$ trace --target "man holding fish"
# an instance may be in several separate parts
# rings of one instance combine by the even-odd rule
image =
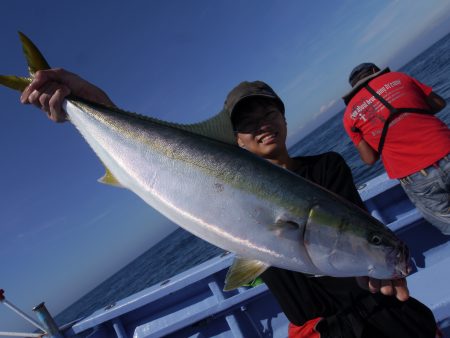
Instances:
[[[382,280],[366,277],[349,277],[341,278],[309,275],[276,267],[270,267],[261,274],[262,278],[274,295],[291,323],[289,329],[289,337],[434,337],[436,328],[433,315],[429,309],[410,296],[405,279]],[[283,103],[276,93],[263,81],[242,82],[229,93],[224,108],[230,116],[238,145],[250,152],[272,163],[318,184],[362,208],[364,206],[354,185],[350,170],[340,155],[336,153],[329,153],[313,156],[290,158],[285,142],[287,132]],[[109,97],[100,89],[74,74],[62,69],[48,69],[36,72],[33,81],[23,92],[20,99],[23,104],[33,104],[47,113],[49,118],[56,122],[64,122],[67,115],[61,105],[69,95],[107,106],[115,106]]]

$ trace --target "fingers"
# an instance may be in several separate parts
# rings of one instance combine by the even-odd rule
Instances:
[[[51,69],[49,70],[44,70],[36,72],[34,76],[33,80],[30,84],[23,92],[20,99],[22,103],[30,103],[28,99],[31,94],[36,90],[38,90],[43,86],[49,82],[52,81],[56,81],[57,79],[55,72],[55,70]]]
[[[374,282],[374,285],[379,285],[379,290],[383,295],[390,296],[395,296],[398,300],[402,301],[406,301],[409,297],[409,291],[407,285],[406,279],[402,279],[392,280],[375,280],[378,282]]]
[[[66,120],[66,114],[62,109],[62,104],[64,100],[69,94],[108,106],[114,106],[114,104],[104,92],[99,88],[91,84],[77,75],[60,68],[42,70],[35,73],[33,81],[30,84],[23,92],[20,99],[23,104],[33,104],[46,112],[50,119],[56,122],[62,122]]]
[[[409,290],[407,286],[407,282],[405,278],[401,279],[394,280],[392,281],[395,292],[395,294],[398,300],[403,301],[405,301],[409,299]]]
[[[67,87],[63,86],[60,86],[62,87],[57,88],[54,94],[50,99],[49,101],[50,119],[51,119],[56,122],[63,122],[67,119],[67,115],[66,113],[62,108],[62,104],[66,96],[70,95],[70,91]]]
[[[381,280],[370,278],[369,277],[368,283],[368,287],[370,292],[375,293],[380,291],[381,285]]]
[[[393,286],[393,282],[389,280],[381,280],[380,282],[379,280],[380,291],[382,294],[390,296],[395,294],[395,291]]]
[[[386,280],[380,280],[367,277],[357,277],[357,282],[360,287],[369,291],[372,293],[376,293],[379,292],[387,296],[394,296],[400,301],[406,301],[409,297],[409,291],[407,285],[406,279]]]
[[[47,112],[49,111],[49,101],[53,93],[57,88],[57,84],[51,82],[45,84],[38,89],[40,90],[35,90],[30,93],[28,100],[31,104],[33,104],[37,107]]]
[[[64,98],[70,94],[70,89],[66,86],[54,81],[40,82],[42,77],[36,81],[38,82],[33,81],[30,85],[24,92],[21,97],[21,101],[24,103],[30,103],[45,111],[50,119],[56,122],[63,122],[66,118],[66,113],[62,109],[62,105]],[[41,86],[36,86],[36,83],[41,83]],[[32,90],[33,88],[37,89]]]

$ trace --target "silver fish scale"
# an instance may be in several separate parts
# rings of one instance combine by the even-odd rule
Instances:
[[[362,267],[344,265],[348,271],[323,271],[311,262],[315,252],[308,252],[302,236],[307,233],[314,243],[310,247],[321,254],[319,261],[327,260],[319,250],[334,243],[322,243],[322,237],[313,236],[320,227],[328,227],[326,241],[330,239],[330,234],[344,230],[354,236],[365,237],[367,231],[359,225],[340,229],[341,219],[356,220],[356,224],[365,222],[369,226],[379,227],[365,213],[292,173],[236,147],[144,118],[136,118],[131,115],[99,110],[88,106],[68,102],[66,108],[70,119],[106,166],[120,183],[138,195],[148,204],[191,233],[217,246],[246,258],[259,260],[271,265],[312,274],[330,274],[348,276],[354,275],[355,271],[368,270],[372,260],[378,265],[385,260],[383,254],[367,249],[368,258],[361,261]],[[325,205],[335,219],[324,223],[320,222],[314,227],[305,228],[309,213],[315,205]],[[384,274],[394,268],[380,266]],[[344,253],[351,256],[352,252],[347,253],[345,248],[338,249]],[[379,255],[371,260],[370,254]]]

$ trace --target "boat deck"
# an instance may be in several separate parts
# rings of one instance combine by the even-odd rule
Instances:
[[[265,285],[260,285],[253,288],[243,288],[230,292],[222,292],[226,272],[233,259],[233,254],[225,254],[219,257],[214,258],[159,284],[155,285],[96,312],[65,330],[64,334],[69,337],[134,337],[138,338],[167,336],[174,337],[286,337],[288,321]],[[450,277],[450,245],[448,239],[425,221],[410,202],[397,182],[388,179],[384,174],[366,183],[360,191],[362,197],[372,214],[390,227],[409,245],[415,269],[407,279],[411,294],[431,308],[444,334],[450,334],[450,288],[448,284]]]

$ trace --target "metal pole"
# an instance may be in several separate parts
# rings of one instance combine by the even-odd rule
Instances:
[[[45,333],[30,333],[12,332],[6,332],[0,331],[0,336],[15,337],[33,337],[42,338],[44,334]]]
[[[126,335],[125,330],[122,323],[120,319],[116,318],[115,317],[112,321],[113,327],[115,331],[117,338],[126,338]]]
[[[20,316],[29,322],[33,325],[41,330],[46,334],[46,330],[38,323],[30,317],[25,313],[19,309],[14,305],[5,299],[4,294],[4,290],[0,288],[0,302],[15,312]]]
[[[44,331],[48,334],[49,338],[64,338],[64,337],[59,330],[57,325],[45,306],[44,302],[42,302],[42,303],[33,308],[33,310],[36,314],[40,322],[44,325],[45,329]]]

